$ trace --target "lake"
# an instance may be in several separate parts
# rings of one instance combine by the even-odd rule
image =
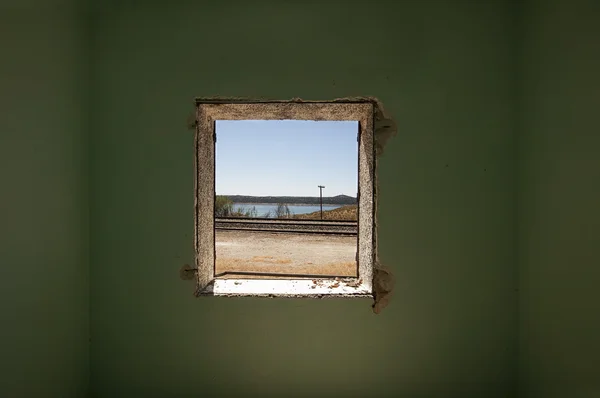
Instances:
[[[255,207],[257,213],[257,217],[265,217],[266,214],[270,212],[272,218],[277,209],[277,204],[264,204],[242,203],[234,203],[233,206],[234,210],[241,208],[245,210],[250,210]],[[288,207],[292,214],[305,214],[320,211],[320,205],[311,205],[291,204],[287,204]],[[323,211],[330,210],[341,207],[341,205],[335,205],[323,204]]]

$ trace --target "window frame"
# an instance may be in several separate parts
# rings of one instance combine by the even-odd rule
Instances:
[[[344,101],[297,101],[202,100],[196,99],[195,163],[195,226],[196,296],[257,296],[280,297],[358,297],[373,298],[373,280],[376,251],[375,215],[376,161],[374,131],[375,104],[370,100]],[[329,121],[358,121],[358,202],[357,277],[340,277],[271,279],[215,278],[216,251],[214,221],[216,120],[306,120]]]

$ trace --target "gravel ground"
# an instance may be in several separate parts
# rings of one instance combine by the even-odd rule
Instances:
[[[356,276],[356,236],[313,235],[306,234],[260,232],[230,231],[218,230],[216,234],[216,254],[217,258],[216,273],[238,271],[270,272],[281,273],[350,276]]]

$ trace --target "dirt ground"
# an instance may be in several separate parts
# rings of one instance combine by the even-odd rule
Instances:
[[[303,274],[316,275],[343,276],[353,277],[357,275],[356,255],[357,245],[357,236],[318,235],[306,234],[262,232],[230,231],[217,230],[215,234],[216,252],[216,275],[225,272],[263,272],[299,275]],[[239,277],[239,275],[229,274],[224,277]],[[245,274],[244,278],[251,277]]]

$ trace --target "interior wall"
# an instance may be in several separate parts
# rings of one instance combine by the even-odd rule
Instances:
[[[193,397],[207,391],[221,395],[310,396],[510,397],[514,390],[517,341],[515,230],[514,49],[512,2],[506,1],[472,2],[458,1],[339,2],[156,2],[99,6],[94,27],[94,61],[91,212],[94,226],[91,241],[92,392],[98,397]],[[179,267],[193,263],[193,133],[185,128],[194,97],[210,95],[257,96],[280,98],[326,99],[355,95],[374,95],[380,98],[398,122],[399,133],[380,162],[380,256],[398,275],[394,301],[379,317],[371,313],[368,300],[193,299],[193,284],[178,279]]]
[[[89,380],[89,226],[86,105],[87,64],[85,20],[73,4],[65,2],[29,1],[25,2],[3,2],[0,6],[0,109],[0,180],[3,184],[0,199],[0,369],[0,396],[15,398],[86,397]]]
[[[520,327],[520,384],[523,397],[567,397],[588,398],[600,396],[600,249],[599,241],[600,232],[600,119],[598,108],[600,101],[600,23],[600,3],[592,1],[540,1],[531,2],[524,11],[525,27],[522,58],[523,72],[522,135],[520,139],[519,205]]]

